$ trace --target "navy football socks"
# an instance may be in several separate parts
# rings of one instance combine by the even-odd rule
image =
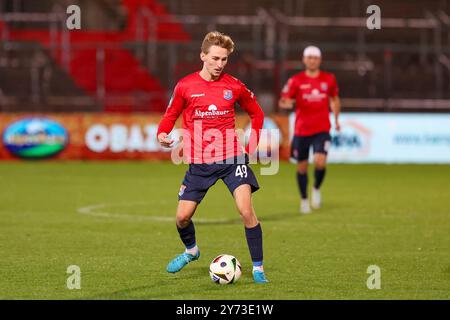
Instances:
[[[301,195],[302,199],[307,199],[307,190],[308,178],[307,173],[303,174],[297,172],[297,181]]]
[[[315,169],[314,173],[315,177],[315,182],[314,187],[315,189],[319,189],[324,179],[326,171],[325,167],[324,169]]]
[[[245,227],[246,238],[250,253],[252,261],[254,266],[262,266],[263,258],[262,230],[259,222],[255,227],[251,228]]]
[[[191,221],[191,222],[188,226],[184,228],[179,228],[177,225],[177,229],[179,233],[181,239],[187,249],[191,249],[191,248],[195,247],[196,243],[195,234],[195,229],[193,221]]]

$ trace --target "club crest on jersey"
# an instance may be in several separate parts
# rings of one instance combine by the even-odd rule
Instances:
[[[323,91],[327,91],[328,89],[328,84],[324,82],[321,82],[321,88]]]
[[[186,186],[185,185],[181,185],[180,188],[178,195],[181,197],[183,195],[186,188]]]
[[[233,98],[233,94],[232,90],[223,90],[223,95],[224,99],[229,100],[231,100]]]

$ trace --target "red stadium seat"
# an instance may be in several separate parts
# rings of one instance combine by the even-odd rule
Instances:
[[[136,106],[133,99],[121,99],[122,103],[115,104],[114,99],[106,99],[104,106],[105,111],[121,111],[126,112],[135,111],[135,106],[140,111],[163,111],[166,107],[166,91],[157,78],[153,77],[149,72],[131,52],[123,47],[124,42],[136,41],[139,13],[146,9],[154,16],[167,18],[171,22],[162,22],[157,24],[156,40],[184,41],[189,40],[189,35],[183,29],[181,25],[172,19],[164,7],[153,0],[122,0],[123,5],[128,11],[128,24],[122,32],[74,31],[70,34],[71,57],[70,64],[70,74],[77,85],[95,98],[97,87],[97,48],[106,45],[104,67],[104,83],[105,95],[126,97],[138,94],[149,94],[155,98],[143,99],[140,105]],[[49,30],[31,29],[18,29],[9,31],[10,39],[16,41],[36,41],[49,48],[51,40]],[[148,39],[151,35],[148,28],[148,21],[146,21],[141,40]],[[55,59],[62,65],[62,52],[57,49]],[[58,30],[57,39],[61,39],[63,33]],[[0,20],[0,31],[4,28],[4,24]]]

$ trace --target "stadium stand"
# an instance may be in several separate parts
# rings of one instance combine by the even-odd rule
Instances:
[[[345,107],[366,110],[405,110],[404,106],[413,105],[410,110],[416,110],[421,104],[434,107],[438,110],[450,110],[450,62],[449,1],[438,0],[394,1],[381,0],[376,3],[382,8],[383,32],[365,28],[366,9],[370,2],[365,0],[337,1],[286,0],[282,1],[256,0],[218,2],[211,6],[208,0],[142,0],[60,1],[50,0],[38,1],[4,1],[0,18],[0,34],[3,39],[0,52],[0,87],[2,91],[2,111],[12,107],[21,110],[60,110],[64,107],[74,111],[162,111],[174,84],[182,76],[199,68],[198,50],[205,32],[216,29],[229,34],[236,40],[237,48],[227,69],[250,85],[258,96],[263,97],[267,112],[274,110],[279,90],[288,77],[302,68],[299,62],[302,48],[310,44],[318,44],[324,52],[324,68],[337,74]],[[70,33],[70,41],[64,42],[65,31],[59,26],[54,31],[50,22],[67,4],[79,4],[83,9],[83,30]],[[48,14],[47,21],[32,21],[19,14]],[[25,84],[18,89],[8,78]],[[40,55],[46,62],[35,66]],[[7,101],[20,104],[7,107]],[[15,20],[10,14],[19,12]],[[9,15],[10,20],[3,21]]]
[[[139,14],[140,10],[147,10],[148,14],[159,16],[166,16],[167,14],[163,7],[151,0],[123,0],[122,4],[128,16],[126,29],[114,32],[108,31],[77,31],[70,35],[67,45],[71,47],[70,52],[70,61],[67,67],[70,75],[78,87],[83,89],[85,93],[104,101],[104,110],[125,112],[136,111],[161,111],[165,109],[166,92],[157,79],[151,76],[149,70],[145,69],[123,44],[133,41],[137,38],[141,41],[151,38],[148,27],[143,29],[142,34],[138,34],[138,24],[142,22]],[[52,45],[52,31],[35,28],[31,29],[22,21],[22,27],[8,30],[8,38],[15,42],[37,41],[41,46],[47,49]],[[159,24],[153,40],[169,40],[184,41],[188,38],[179,25],[173,22]],[[63,67],[63,50],[56,50],[55,59]],[[57,30],[54,38],[63,40],[64,32]],[[3,89],[5,94],[10,94],[9,86]],[[58,96],[64,96],[64,92],[54,92]],[[103,2],[110,7],[114,4],[110,2]],[[51,7],[52,1],[47,1],[47,7]],[[24,90],[23,97],[30,91]],[[98,70],[103,70],[103,74],[99,74]],[[21,77],[27,77],[26,71]],[[117,11],[112,16],[118,15]],[[26,65],[26,59],[22,65]],[[92,111],[98,111],[97,107]]]

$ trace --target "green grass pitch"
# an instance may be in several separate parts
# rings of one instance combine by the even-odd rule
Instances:
[[[298,214],[299,198],[292,164],[282,163],[278,175],[260,176],[258,167],[253,167],[262,188],[254,196],[254,206],[263,226],[265,270],[270,283],[266,285],[254,285],[251,276],[251,262],[246,243],[244,230],[232,198],[221,180],[210,190],[194,217],[202,257],[175,275],[165,272],[167,262],[183,250],[173,221],[178,192],[186,167],[159,162],[90,162],[2,162],[0,166],[0,299],[405,299],[450,299],[450,165],[330,165],[322,191],[324,202],[323,208],[306,217]],[[243,276],[233,285],[220,286],[209,280],[208,269],[210,261],[221,252],[235,255],[243,265]],[[66,285],[69,265],[78,265],[81,270],[81,290],[69,290]],[[366,285],[369,265],[378,265],[381,271],[381,290],[369,290]]]

